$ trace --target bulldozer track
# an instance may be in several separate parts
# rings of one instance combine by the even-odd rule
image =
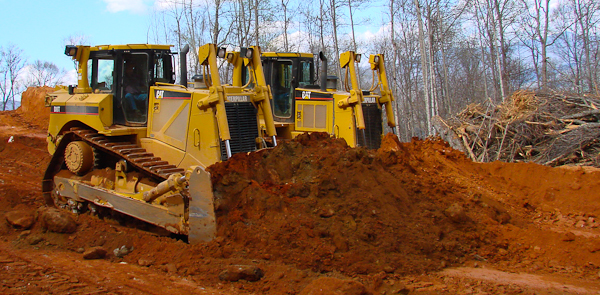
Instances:
[[[121,138],[113,138],[102,135],[93,130],[77,127],[73,127],[68,131],[76,136],[75,137],[88,143],[93,147],[107,153],[110,153],[127,161],[129,165],[133,166],[141,172],[161,180],[167,179],[170,175],[178,173],[185,174],[185,169],[176,166],[147,151],[143,148],[135,144],[128,141],[120,141]]]

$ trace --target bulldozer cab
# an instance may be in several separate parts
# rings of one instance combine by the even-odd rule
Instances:
[[[271,86],[272,96],[273,94],[272,103],[273,113],[277,122],[294,122],[294,103],[296,96],[295,88],[303,88],[311,85],[314,80],[314,64],[312,54],[298,53],[263,53],[262,60],[267,84]]]
[[[112,49],[108,50],[91,51],[88,61],[88,77],[93,93],[107,93],[113,95],[113,123],[118,125],[135,126],[146,126],[148,115],[149,87],[157,82],[173,83],[172,54],[169,50],[147,49]]]

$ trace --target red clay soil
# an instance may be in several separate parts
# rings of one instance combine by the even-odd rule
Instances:
[[[386,135],[382,149],[374,150],[349,148],[343,140],[332,139],[322,134],[310,134],[282,144],[275,148],[237,156],[209,167],[215,192],[218,232],[217,240],[204,244],[191,245],[142,226],[123,226],[126,220],[118,216],[100,218],[89,213],[73,216],[79,226],[74,234],[60,234],[44,231],[38,222],[28,232],[13,228],[6,222],[0,222],[0,266],[7,270],[0,274],[0,293],[83,292],[174,294],[185,292],[195,294],[438,294],[596,294],[600,292],[600,220],[600,171],[588,168],[551,168],[534,164],[474,163],[442,141],[433,139],[399,143],[394,135]],[[15,210],[35,211],[44,206],[39,182],[50,156],[45,149],[45,131],[27,123],[29,118],[18,111],[0,114],[0,216]],[[262,280],[230,282],[219,280],[219,273],[230,265],[256,265],[265,272]],[[97,261],[83,260],[81,252],[95,246],[102,246],[109,251],[107,258]],[[113,250],[124,246],[134,249],[122,259],[114,255]],[[18,283],[23,277],[30,285]]]

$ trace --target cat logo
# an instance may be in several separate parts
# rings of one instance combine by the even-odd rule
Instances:
[[[164,90],[157,90],[156,93],[156,98],[161,99],[163,98],[164,94]]]
[[[310,91],[302,91],[302,99],[310,99],[311,93]]]

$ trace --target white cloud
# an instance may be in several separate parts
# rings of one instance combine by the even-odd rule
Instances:
[[[180,10],[183,5],[189,5],[189,1],[193,1],[193,5],[194,7],[203,6],[205,7],[214,6],[214,1],[206,0],[194,0],[196,1],[190,0],[154,0],[153,8],[157,11],[161,11],[175,9],[173,8],[179,7]],[[125,1],[127,0],[123,0],[121,1]]]
[[[136,13],[143,13],[147,10],[147,6],[144,2],[144,0],[103,0],[107,5],[107,10],[112,13],[124,11],[130,11]]]
[[[170,9],[177,3],[172,0],[156,0],[154,3],[154,9],[158,10],[156,11],[161,11]]]

